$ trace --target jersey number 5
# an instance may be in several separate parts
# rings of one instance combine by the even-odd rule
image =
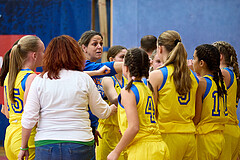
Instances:
[[[23,102],[21,98],[18,96],[20,96],[20,92],[19,89],[14,88],[14,98],[15,104],[11,104],[12,108],[13,109],[15,113],[22,113],[23,111]]]
[[[150,115],[150,119],[151,123],[156,123],[155,116],[155,112],[153,100],[151,96],[148,96],[147,103],[145,110],[145,114],[149,114]]]

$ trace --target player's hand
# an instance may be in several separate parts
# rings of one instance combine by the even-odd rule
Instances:
[[[29,155],[29,151],[27,150],[20,150],[19,154],[18,155],[18,160],[24,160],[24,156],[25,158],[25,160],[28,160]]]
[[[97,69],[98,75],[102,75],[109,74],[111,69],[105,65],[103,67],[98,70]]]
[[[111,105],[110,106],[111,110],[111,114],[109,115],[111,115],[117,112],[117,106],[113,104]]]
[[[119,156],[119,154],[115,153],[114,150],[107,156],[107,160],[118,160]]]
[[[96,129],[94,135],[95,144],[98,146],[99,144],[98,136],[101,140],[102,138],[100,134]]]
[[[193,61],[194,60],[190,59],[188,60],[187,61],[187,65],[189,68],[190,69],[194,71],[193,65]]]

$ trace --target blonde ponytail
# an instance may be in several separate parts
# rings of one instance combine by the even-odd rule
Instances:
[[[12,49],[10,55],[9,71],[8,86],[9,97],[12,103],[16,103],[14,101],[14,91],[15,81],[18,73],[22,68],[24,63],[27,58],[27,56],[30,51],[37,52],[37,51],[39,47],[39,43],[40,39],[38,37],[30,35],[29,35],[21,38],[18,43]]]
[[[158,44],[164,46],[169,53],[166,61],[163,66],[168,66],[166,65],[173,64],[174,66],[174,70],[172,75],[170,76],[173,76],[174,83],[177,91],[179,95],[185,95],[190,91],[192,83],[192,80],[190,76],[191,73],[187,65],[187,53],[183,44],[182,45],[180,34],[175,31],[166,31],[161,34],[158,39]]]

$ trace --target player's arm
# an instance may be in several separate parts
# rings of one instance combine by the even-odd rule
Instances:
[[[6,117],[7,118],[9,119],[9,114],[7,106],[7,103],[6,94],[4,94],[4,105],[3,103],[1,111]],[[4,92],[5,92],[5,91],[4,90]]]
[[[32,82],[37,75],[38,74],[33,73],[31,74],[27,77],[27,78],[25,86],[26,88],[25,87],[24,98],[24,107],[27,99],[27,97],[28,93]]]
[[[116,105],[117,107],[118,103],[118,95],[114,87],[114,83],[111,77],[104,77],[102,80],[102,84],[104,92],[110,102],[111,103]]]
[[[109,74],[111,69],[105,65],[104,66],[97,70],[89,71],[83,71],[83,72],[88,74],[90,76],[96,76]]]
[[[225,69],[221,69],[221,70],[223,77],[225,83],[228,88],[229,86],[231,81],[231,77],[229,72]]]
[[[122,68],[123,62],[114,62],[114,66],[113,66],[116,72],[118,73],[122,73]]]
[[[203,97],[206,90],[207,83],[205,79],[204,78],[200,78],[199,81],[199,83],[196,94],[195,110],[195,117],[193,119],[194,124],[197,125],[200,121],[202,108],[203,102]]]
[[[120,154],[132,141],[138,132],[139,130],[139,120],[136,103],[135,97],[134,93],[130,90],[129,92],[126,90],[122,90],[121,93],[122,98],[121,102],[125,109],[128,123],[128,127],[123,135],[115,149],[108,155],[107,159],[110,160],[117,160]]]
[[[25,157],[26,160],[28,160],[29,155],[28,146],[28,140],[30,136],[31,132],[32,129],[27,129],[23,127],[22,128],[22,139],[21,148],[22,148],[19,153],[18,156],[18,160],[21,160]]]
[[[153,95],[155,103],[155,106],[157,106],[158,98],[158,90],[160,87],[163,81],[163,75],[161,71],[162,70],[155,70],[151,72],[149,76],[149,81],[151,84],[153,88],[154,93]]]

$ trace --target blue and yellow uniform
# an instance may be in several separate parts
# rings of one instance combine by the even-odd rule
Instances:
[[[8,74],[4,82],[4,94],[6,95],[8,111],[9,113],[9,121],[10,125],[7,127],[6,132],[4,144],[6,155],[8,159],[13,160],[17,159],[20,149],[21,145],[22,133],[22,129],[21,120],[23,112],[23,103],[24,99],[25,85],[27,77],[32,73],[34,73],[32,70],[28,69],[22,69],[18,74],[15,81],[14,92],[14,98],[15,102],[14,104],[10,101],[9,97],[8,88],[8,81],[9,77]],[[29,159],[34,159],[35,157],[35,150],[34,139],[36,132],[36,128],[35,126],[32,130],[28,143],[29,151]]]
[[[116,146],[120,140],[122,136],[120,132],[118,122],[118,118],[117,114],[113,114],[115,115],[111,115],[109,118],[105,119],[99,119],[99,123],[98,130],[100,134],[102,137],[102,139],[99,139],[99,146],[96,147],[96,159],[99,160],[106,160],[108,155]],[[114,87],[118,95],[119,94],[120,94],[122,88],[126,85],[127,85],[127,80],[123,75],[122,78],[122,86],[119,82],[116,77],[117,76],[113,76],[111,77],[114,83]],[[124,160],[125,158],[124,153],[120,155],[119,160]],[[108,100],[107,102],[110,104],[110,103]]]
[[[214,80],[212,75],[206,75],[202,77],[204,77],[207,83],[206,90],[203,96],[203,101],[200,121],[196,127],[197,150],[198,154],[198,158],[199,160],[218,159],[223,149],[224,144],[225,142],[223,134],[223,132],[227,118],[225,115],[226,106],[224,106],[224,98],[218,95],[217,86]]]
[[[222,68],[229,72],[230,76],[230,83],[228,87],[227,85],[227,96],[226,100],[227,104],[227,108],[228,120],[226,124],[225,125],[224,133],[225,143],[222,154],[221,153],[220,159],[223,160],[235,160],[237,159],[240,146],[240,130],[238,124],[239,122],[237,118],[237,105],[238,107],[236,96],[237,98],[237,82],[236,77],[232,69],[228,68]],[[236,102],[235,100],[236,98]]]
[[[169,159],[169,153],[168,148],[166,144],[162,139],[161,134],[158,129],[158,126],[156,122],[155,114],[156,110],[154,106],[154,101],[152,93],[148,87],[141,81],[133,81],[131,89],[135,95],[136,99],[137,108],[139,119],[139,131],[133,140],[127,148],[128,159],[131,160],[163,159]],[[118,117],[119,125],[122,135],[125,132],[128,126],[128,122],[125,110],[121,103],[121,94],[119,95]]]
[[[160,133],[161,131],[163,139],[168,146],[170,153],[170,159],[174,160],[179,159],[197,159],[197,154],[196,152],[197,148],[195,136],[195,130],[196,132],[195,126],[192,120],[195,115],[195,102],[196,92],[198,85],[199,81],[195,74],[194,75],[191,71],[190,76],[192,80],[192,86],[189,93],[186,95],[182,96],[177,93],[176,89],[172,75],[174,70],[174,66],[172,64],[161,68],[160,69],[163,75],[163,81],[158,91],[158,115],[157,119],[159,124]]]

